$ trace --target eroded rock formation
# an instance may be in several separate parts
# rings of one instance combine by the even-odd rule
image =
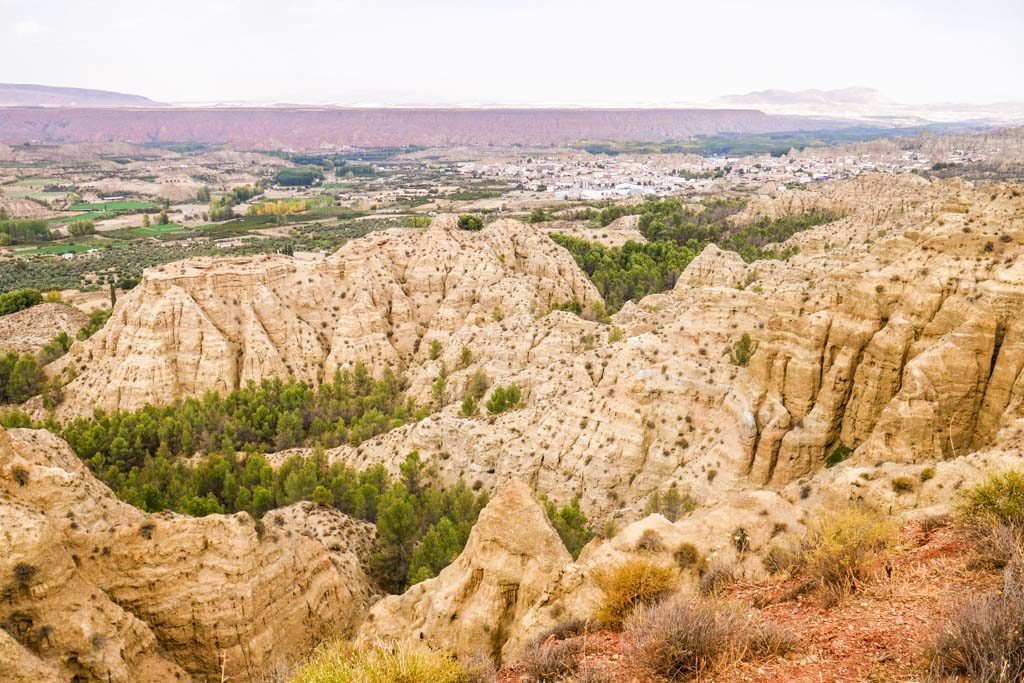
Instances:
[[[0,649],[12,655],[0,659],[0,679],[11,680],[33,670],[49,672],[42,680],[69,679],[128,681],[218,680],[221,673],[247,680],[303,656],[323,639],[348,633],[361,618],[370,590],[358,560],[340,557],[352,549],[329,550],[308,535],[308,527],[343,525],[344,518],[319,525],[294,509],[268,513],[276,516],[264,526],[244,514],[189,518],[167,513],[150,516],[120,501],[84,467],[63,441],[45,431],[0,430],[0,532],[5,550],[0,556],[0,621],[5,626]]]

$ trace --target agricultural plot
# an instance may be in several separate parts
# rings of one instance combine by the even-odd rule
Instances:
[[[159,205],[154,202],[138,200],[124,200],[120,201],[100,202],[75,204],[67,208],[72,211],[99,212],[109,212],[134,211],[159,208]]]

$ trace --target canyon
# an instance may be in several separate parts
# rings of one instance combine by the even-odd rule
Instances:
[[[108,324],[46,369],[64,384],[57,420],[226,391],[273,377],[318,384],[356,363],[401,372],[416,403],[437,403],[433,414],[360,443],[326,450],[326,459],[360,469],[381,464],[395,474],[410,451],[417,451],[439,484],[463,481],[493,494],[461,554],[437,576],[383,599],[363,570],[374,528],[326,507],[302,502],[254,521],[245,513],[192,518],[167,512],[149,515],[115,499],[57,436],[33,429],[0,430],[0,527],[13,552],[0,559],[0,618],[13,626],[0,634],[10,680],[107,676],[112,680],[214,679],[222,670],[250,681],[293,664],[324,639],[406,640],[499,664],[514,663],[531,641],[565,619],[587,619],[594,609],[597,570],[638,555],[668,564],[686,545],[754,580],[766,574],[762,558],[780,534],[800,534],[826,507],[855,502],[909,518],[953,510],[956,491],[1020,463],[1024,434],[1024,186],[866,173],[851,180],[759,194],[736,220],[825,209],[841,217],[790,237],[791,257],[749,262],[708,244],[669,288],[604,315],[600,294],[569,254],[536,226],[501,218],[477,232],[458,229],[457,216],[439,215],[428,229],[394,228],[351,241],[331,255],[197,258],[148,269],[138,287],[119,297]],[[594,523],[615,530],[589,543],[575,561],[552,528],[539,495],[563,505],[574,499]],[[463,415],[459,403],[480,371],[493,389],[513,383],[522,390],[522,406],[497,415]],[[672,522],[648,504],[674,488],[692,508]],[[300,448],[268,455],[273,464],[314,451]],[[918,482],[911,493],[893,484],[902,477]]]

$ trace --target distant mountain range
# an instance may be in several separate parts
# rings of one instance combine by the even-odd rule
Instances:
[[[238,149],[280,149],[307,150],[325,147],[360,147],[480,145],[558,145],[588,140],[645,142],[689,139],[694,136],[724,133],[767,133],[845,128],[852,123],[823,118],[774,116],[751,109],[701,108],[656,109],[449,109],[304,107],[300,108],[255,107],[205,108],[52,107],[48,108],[0,107],[0,144],[123,141],[131,143],[190,142],[225,144]]]
[[[1024,102],[1005,102],[986,104],[942,103],[916,105],[897,102],[886,98],[877,90],[865,87],[851,87],[833,90],[812,89],[797,91],[775,89],[756,91],[738,95],[726,95],[712,102],[711,106],[756,108],[770,114],[835,117],[910,125],[934,122],[942,123],[972,121],[1013,124],[1024,122]]]
[[[162,106],[161,104],[142,96],[99,90],[50,86],[31,84],[10,84],[0,83],[0,107],[23,106],[67,107],[153,107]]]

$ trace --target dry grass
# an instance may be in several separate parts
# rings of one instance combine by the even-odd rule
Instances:
[[[535,642],[523,655],[521,664],[526,680],[532,683],[554,683],[565,680],[577,671],[578,667],[577,658],[580,648],[579,640],[559,641],[552,639],[547,639]]]
[[[451,656],[424,648],[417,648],[398,645],[378,646],[365,649],[357,649],[347,642],[334,642],[320,647],[303,666],[298,669],[291,679],[291,683],[471,683],[474,677]]]
[[[986,683],[1006,683],[1024,680],[1024,556],[1019,553],[1004,569],[1004,584],[1002,590],[965,598],[952,612],[943,631],[936,639],[932,649],[932,668],[935,673],[965,676],[970,680]]]
[[[626,622],[626,634],[635,644],[641,663],[653,674],[673,680],[686,680],[705,676],[721,666],[751,658],[762,659],[785,654],[795,648],[795,639],[787,632],[775,626],[757,623],[748,611],[736,605],[707,599],[677,595],[657,605],[639,608]]]
[[[647,560],[633,559],[626,561],[615,567],[598,571],[595,575],[595,581],[603,596],[594,617],[600,622],[612,626],[619,626],[637,606],[652,604],[668,596],[677,588],[679,580],[675,570]]]
[[[720,594],[723,590],[736,582],[736,573],[734,568],[727,564],[716,561],[704,569],[700,576],[698,584],[698,589],[701,594],[707,596],[716,595]]]
[[[863,508],[851,508],[828,514],[811,524],[797,551],[797,572],[803,575],[833,603],[856,590],[870,578],[894,542],[897,529],[896,525],[879,514]]]

